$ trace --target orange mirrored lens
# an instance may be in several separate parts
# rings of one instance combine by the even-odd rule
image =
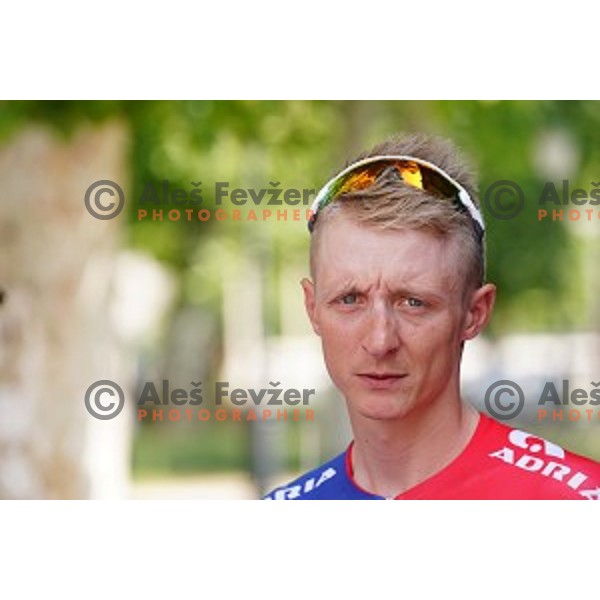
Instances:
[[[395,167],[402,180],[408,185],[419,189],[423,189],[423,176],[421,168],[417,163],[406,161],[391,163],[376,163],[369,165],[363,169],[352,173],[342,182],[340,186],[335,192],[336,196],[346,193],[365,189],[373,184],[386,168]]]
[[[405,163],[399,163],[395,165],[398,170],[399,171],[404,182],[419,189],[423,189],[423,178],[420,167],[415,163],[407,162]]]
[[[346,181],[345,180],[337,193],[341,194],[358,190],[364,189],[373,184],[380,173],[381,169],[376,170],[371,168],[351,174]]]

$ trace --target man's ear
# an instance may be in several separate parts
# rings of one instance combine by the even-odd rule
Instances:
[[[315,334],[320,335],[320,331],[316,320],[315,301],[315,287],[313,282],[307,278],[303,278],[301,281],[301,285],[304,293],[304,300],[305,308]]]
[[[463,331],[462,339],[467,340],[475,338],[485,327],[490,319],[496,296],[496,286],[492,284],[487,283],[473,292],[469,301],[465,324]]]

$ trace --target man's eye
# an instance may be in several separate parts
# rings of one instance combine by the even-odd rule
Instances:
[[[342,304],[348,305],[352,305],[356,303],[357,301],[357,294],[353,293],[343,295],[340,299]]]
[[[416,298],[410,297],[405,300],[410,307],[419,308],[424,306],[424,302],[423,301]]]

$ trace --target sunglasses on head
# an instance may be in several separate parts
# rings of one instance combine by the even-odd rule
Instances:
[[[318,213],[343,194],[366,189],[375,183],[384,173],[388,173],[390,169],[406,184],[444,199],[453,200],[458,210],[466,210],[471,217],[480,239],[484,237],[485,227],[481,213],[466,190],[457,182],[436,165],[415,157],[400,155],[383,155],[371,157],[355,162],[326,183],[317,195],[311,209],[311,214],[308,224],[309,232],[313,232]]]

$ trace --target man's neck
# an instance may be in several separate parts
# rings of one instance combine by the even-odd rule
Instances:
[[[354,479],[358,485],[369,492],[389,498],[395,497],[436,474],[456,458],[468,444],[478,424],[479,415],[475,409],[456,400],[451,406],[435,405],[393,421],[377,421],[357,416],[351,417],[354,433],[352,464]]]

